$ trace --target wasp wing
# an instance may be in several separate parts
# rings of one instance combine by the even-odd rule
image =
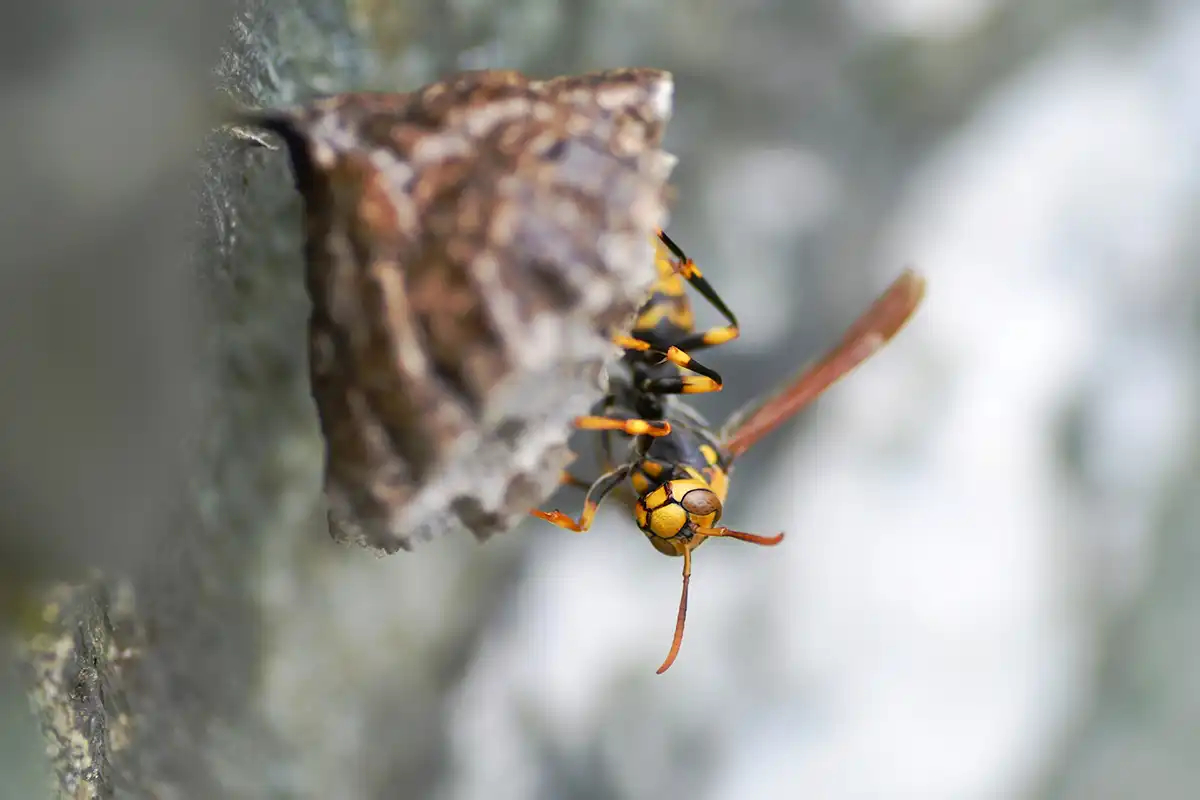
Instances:
[[[842,377],[851,371],[895,336],[917,309],[924,295],[925,279],[911,270],[906,270],[889,287],[848,329],[838,344],[766,398],[754,401],[734,414],[724,426],[721,436],[724,447],[735,460],[756,443],[806,406]]]

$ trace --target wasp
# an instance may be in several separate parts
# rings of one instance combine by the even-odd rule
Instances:
[[[594,414],[575,419],[577,429],[603,432],[604,474],[589,483],[564,472],[562,482],[587,490],[582,512],[576,519],[560,511],[532,510],[531,514],[565,529],[580,532],[588,530],[602,501],[628,480],[634,492],[630,510],[638,526],[658,552],[683,559],[682,589],[671,647],[657,674],[665,673],[677,658],[684,632],[693,551],[710,538],[730,538],[762,546],[776,546],[785,535],[765,536],[718,526],[736,460],[893,338],[915,312],[924,295],[925,280],[910,269],[903,272],[847,330],[836,346],[766,396],[750,402],[718,429],[712,426],[679,396],[719,391],[724,387],[720,374],[691,357],[693,352],[725,344],[739,337],[739,321],[696,266],[667,234],[659,229],[655,243],[658,276],[628,335],[613,337],[624,353],[610,373],[609,390]],[[689,285],[722,315],[726,324],[699,332],[685,286]],[[623,437],[628,449],[621,463],[614,465],[612,436]]]

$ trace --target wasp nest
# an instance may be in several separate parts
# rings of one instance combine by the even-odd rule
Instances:
[[[406,94],[345,94],[293,108],[250,113],[244,120],[283,137],[305,205],[307,284],[311,296],[310,359],[312,389],[326,444],[325,488],[332,536],[389,553],[436,534],[463,527],[481,539],[512,526],[556,489],[560,471],[573,458],[566,445],[573,417],[586,411],[602,394],[604,364],[614,353],[608,339],[627,325],[654,279],[651,237],[665,223],[664,192],[674,159],[659,148],[671,108],[672,82],[669,73],[647,69],[625,69],[538,81],[509,70],[466,73]]]

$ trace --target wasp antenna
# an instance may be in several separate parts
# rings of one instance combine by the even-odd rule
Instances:
[[[684,559],[682,589],[676,624],[671,647],[666,658],[655,674],[661,674],[671,667],[679,652],[684,632],[687,608],[688,592],[691,570],[691,547],[686,547],[683,554]]]
[[[785,534],[781,532],[774,536],[766,536],[731,530],[725,527],[713,528],[695,526],[694,531],[699,534],[707,536],[732,538],[764,546],[774,546],[778,544],[785,538]]]

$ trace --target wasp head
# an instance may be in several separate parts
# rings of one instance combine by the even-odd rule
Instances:
[[[635,506],[635,517],[639,526],[657,549],[669,555],[681,555],[683,548],[688,546],[697,528],[711,529],[721,517],[722,509],[721,499],[709,484],[701,480],[688,478],[667,481],[639,497]]]

